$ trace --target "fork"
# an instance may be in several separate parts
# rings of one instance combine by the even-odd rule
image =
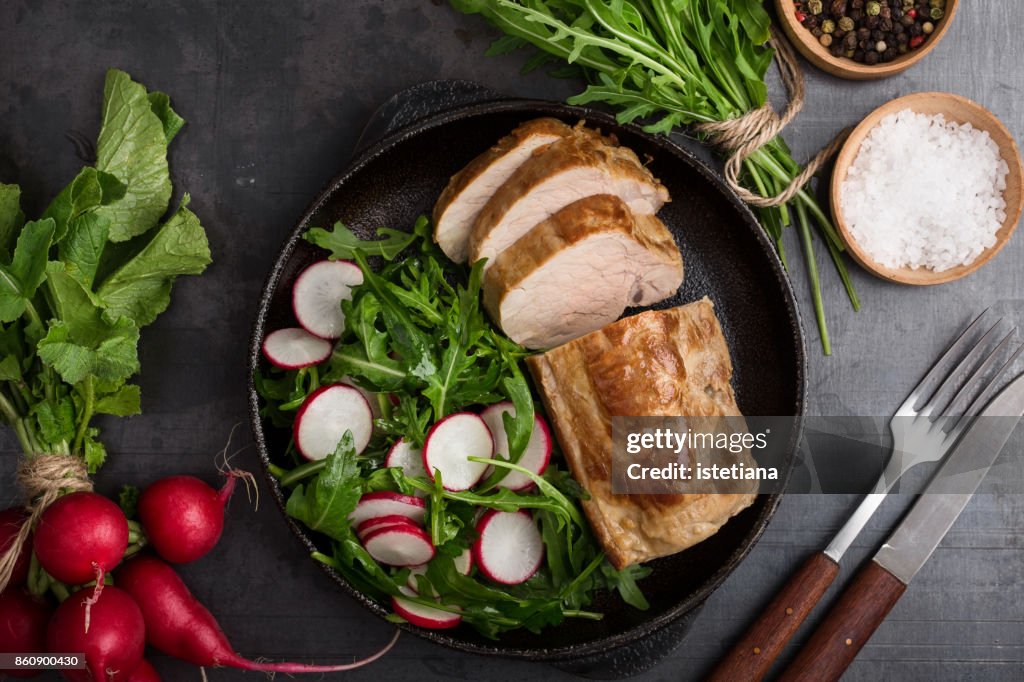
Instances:
[[[824,551],[815,553],[797,571],[707,678],[709,682],[756,681],[763,678],[776,658],[837,576],[841,559],[888,493],[906,472],[919,464],[941,460],[950,450],[997,388],[1001,380],[1024,349],[1020,344],[990,379],[985,379],[1011,346],[1017,331],[1016,326],[1005,333],[1004,317],[991,322],[992,316],[987,309],[979,315],[945,352],[899,407],[889,424],[893,437],[893,447],[885,469],[871,492],[867,494]]]

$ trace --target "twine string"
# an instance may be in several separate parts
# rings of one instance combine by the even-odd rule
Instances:
[[[23,459],[19,464],[17,474],[18,481],[28,500],[25,508],[29,513],[29,517],[21,526],[11,543],[0,557],[0,593],[4,590],[9,582],[23,547],[43,511],[66,492],[89,491],[93,489],[85,464],[79,457],[66,455],[50,454],[42,454]]]
[[[805,99],[805,81],[794,51],[787,41],[779,37],[773,29],[769,44],[775,51],[775,59],[789,100],[780,117],[769,102],[737,118],[698,124],[694,128],[729,155],[723,169],[725,178],[730,187],[745,203],[762,208],[778,206],[791,201],[826,162],[839,150],[849,133],[849,129],[844,130],[810,159],[801,172],[780,192],[773,196],[763,196],[752,192],[742,185],[740,180],[746,159],[777,137],[802,109]]]

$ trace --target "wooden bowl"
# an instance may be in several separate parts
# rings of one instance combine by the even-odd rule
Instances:
[[[919,48],[888,62],[871,65],[863,64],[847,58],[833,56],[808,29],[804,28],[796,19],[793,0],[775,0],[775,4],[778,20],[789,40],[805,58],[818,68],[832,75],[851,80],[874,80],[894,75],[908,69],[926,56],[937,45],[948,29],[958,9],[958,0],[946,0],[945,13],[942,19],[935,22],[935,30]]]
[[[852,257],[869,272],[887,280],[914,285],[928,285],[945,283],[965,276],[978,269],[996,255],[1007,242],[1015,229],[1024,207],[1024,193],[1021,188],[1024,175],[1021,157],[1013,137],[999,119],[983,106],[958,95],[938,92],[922,92],[895,99],[874,110],[854,129],[842,148],[837,158],[831,181],[831,203],[834,222]],[[1002,157],[1009,169],[1003,194],[1006,205],[1006,218],[996,235],[996,243],[981,254],[971,263],[939,272],[929,269],[889,268],[874,261],[853,238],[842,215],[840,200],[840,189],[865,137],[886,116],[907,109],[927,115],[943,114],[946,120],[961,123],[969,123],[975,128],[987,131],[999,148]]]

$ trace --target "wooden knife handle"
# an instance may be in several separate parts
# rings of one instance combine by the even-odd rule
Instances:
[[[837,563],[823,553],[816,553],[805,562],[746,632],[720,662],[708,678],[708,682],[755,682],[762,679],[769,671],[774,661],[837,576],[839,568]]]
[[[808,681],[827,682],[838,680],[904,592],[907,586],[873,560],[859,573],[797,656],[780,678],[780,682]]]

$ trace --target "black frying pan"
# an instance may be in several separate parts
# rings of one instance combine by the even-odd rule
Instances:
[[[619,126],[611,116],[597,111],[542,101],[491,98],[487,94],[455,92],[462,105],[429,116],[439,90],[449,104],[452,100],[451,82],[416,87],[388,104],[388,117],[408,124],[390,131],[378,115],[367,130],[384,127],[384,138],[361,151],[345,172],[333,180],[304,214],[285,243],[265,285],[253,331],[250,353],[250,370],[264,369],[259,343],[267,331],[293,324],[289,291],[299,271],[324,255],[300,238],[310,226],[327,226],[340,219],[363,236],[379,226],[407,227],[429,210],[450,176],[517,125],[536,116],[555,116],[573,124],[582,117],[650,160],[650,168],[669,190],[673,199],[659,214],[678,240],[685,262],[685,281],[678,295],[656,307],[671,307],[708,295],[714,302],[735,363],[733,382],[741,410],[747,415],[801,415],[805,390],[805,353],[801,323],[789,282],[772,245],[749,210],[732,194],[721,179],[688,152],[665,138],[647,135],[634,126]],[[605,614],[603,621],[572,621],[535,635],[523,630],[504,634],[499,642],[485,639],[468,626],[446,631],[431,631],[407,625],[399,626],[421,637],[466,652],[566,663],[606,656],[608,651],[623,651],[651,635],[686,629],[681,617],[695,610],[742,560],[765,529],[779,501],[778,495],[763,495],[710,539],[681,553],[649,563],[654,573],[640,584],[652,605],[649,611],[634,610],[613,595],[601,595],[590,608]],[[290,464],[282,457],[291,433],[266,425],[258,416],[259,401],[250,374],[249,391],[252,426],[262,463]],[[332,569],[323,567],[344,591],[380,617],[389,612],[357,591]],[[287,522],[309,552],[327,546],[327,542],[286,516]],[[283,513],[285,494],[268,473],[267,481]],[[466,98],[490,101],[465,104]]]

